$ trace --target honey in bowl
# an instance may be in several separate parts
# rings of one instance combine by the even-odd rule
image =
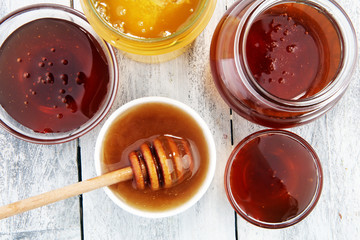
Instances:
[[[105,21],[116,30],[130,36],[140,38],[156,38],[169,36],[185,25],[198,9],[200,0],[125,0],[121,1],[101,0],[96,0],[94,3],[95,8]]]
[[[19,123],[35,132],[44,133],[50,133],[67,132],[78,128],[92,118],[102,105],[108,92],[110,78],[108,62],[104,54],[95,39],[85,30],[71,22],[60,19],[50,18],[45,18],[32,21],[23,25],[16,30],[5,40],[0,49],[0,103],[4,110]]]
[[[191,175],[186,177],[183,181],[168,188],[163,187],[158,190],[152,190],[149,186],[139,190],[133,180],[116,184],[110,187],[111,192],[119,199],[133,208],[141,211],[157,213],[174,209],[181,206],[195,196],[203,186],[204,182],[212,178],[213,172],[208,169],[214,169],[214,161],[210,164],[210,158],[214,159],[215,156],[209,156],[215,149],[209,149],[209,140],[205,135],[204,130],[194,118],[182,109],[165,101],[152,101],[148,102],[144,102],[127,109],[115,118],[111,120],[111,123],[101,139],[101,147],[99,151],[101,171],[103,173],[130,166],[129,155],[132,151],[137,150],[142,143],[147,142],[151,142],[158,137],[164,135],[186,140],[189,144],[191,149],[193,160],[193,165]],[[173,160],[171,154],[167,158]]]
[[[232,204],[237,213],[253,224],[264,227],[273,228],[277,228],[286,227],[294,224],[306,217],[311,211],[318,201],[322,187],[322,172],[320,163],[316,154],[310,145],[304,140],[298,136],[290,132],[281,130],[265,130],[253,134],[241,141],[236,147],[232,153],[227,164],[225,175],[225,186],[230,203]]]

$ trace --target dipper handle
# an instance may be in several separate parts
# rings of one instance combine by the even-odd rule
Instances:
[[[127,167],[121,169],[104,174],[100,176],[96,177],[61,188],[57,189],[35,196],[22,200],[0,207],[0,219],[6,218],[27,211],[43,206],[62,200],[84,193],[100,188],[114,184],[120,182],[129,180],[133,178],[133,172],[131,167]]]
[[[117,170],[80,182],[61,188],[22,200],[0,207],[0,219],[6,218],[17,214],[78,195],[87,192],[117,183],[130,180],[134,178],[135,182],[136,188],[140,190],[148,186],[153,190],[172,187],[188,178],[191,174],[194,166],[194,162],[189,142],[181,138],[177,138],[170,136],[166,136],[162,135],[157,137],[151,142],[146,142],[140,145],[140,149],[134,151],[129,154],[129,159],[131,166]]]

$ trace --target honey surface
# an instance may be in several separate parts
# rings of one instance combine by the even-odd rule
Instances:
[[[289,4],[278,5],[268,10],[257,18],[250,30],[247,42],[247,57],[250,69],[258,83],[266,90],[270,93],[281,98],[291,100],[310,97],[321,91],[324,88],[332,81],[340,64],[341,54],[341,49],[340,40],[335,27],[326,16],[315,9],[305,4]]]
[[[167,134],[187,139],[190,143],[194,160],[194,169],[190,177],[173,187],[154,191],[147,187],[143,190],[136,190],[132,181],[123,182],[111,186],[110,189],[121,199],[136,208],[148,211],[161,211],[171,209],[180,205],[194,196],[196,192],[205,179],[209,163],[209,159],[208,150],[205,137],[200,127],[188,114],[177,108],[161,103],[149,103],[130,110],[126,113],[117,119],[109,129],[104,140],[104,145],[102,151],[102,170],[106,172],[129,166],[130,165],[128,157],[130,152],[138,149],[142,143],[147,142],[155,136]]]
[[[9,36],[0,48],[0,104],[13,119],[36,132],[46,133],[51,132],[66,132],[77,128],[92,118],[99,109],[104,100],[108,90],[109,80],[108,64],[105,60],[103,53],[97,46],[95,40],[86,32],[70,22],[62,20],[49,18],[36,20],[22,26]]]
[[[196,11],[199,5],[200,0],[120,0],[116,1],[106,0],[99,0],[94,2],[95,7],[99,14],[103,18],[112,26],[117,30],[130,36],[142,38],[155,38],[168,36],[174,33],[179,29],[186,24]]]
[[[236,155],[230,171],[230,186],[235,200],[245,213],[255,219],[262,221],[274,223],[286,221],[294,217],[306,209],[312,198],[316,190],[317,176],[316,166],[312,157],[305,147],[294,139],[281,135],[270,134],[264,135],[252,140],[243,147]]]

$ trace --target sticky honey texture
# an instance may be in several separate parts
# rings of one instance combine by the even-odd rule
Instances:
[[[189,22],[198,8],[200,0],[137,0],[124,0],[120,1],[100,0],[98,1],[94,1],[94,5],[99,15],[115,29],[125,34],[136,37],[143,38],[155,38],[168,36],[174,33]]]

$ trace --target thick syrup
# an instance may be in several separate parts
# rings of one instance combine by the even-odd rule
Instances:
[[[97,0],[94,3],[96,9],[101,17],[117,30],[130,36],[142,38],[154,38],[165,37],[173,34],[189,22],[196,12],[200,4],[200,0],[129,0],[121,1]]]
[[[337,32],[333,26],[323,14],[319,14],[316,9],[305,4],[300,4],[288,3],[275,6],[266,11],[257,18],[251,27],[248,35],[246,47],[246,55],[249,67],[254,77],[261,86],[267,91],[277,97],[290,100],[309,97],[314,95],[319,92],[331,82],[340,64],[341,51],[341,47]]]
[[[279,223],[290,219],[296,216],[304,210],[310,203],[316,191],[318,175],[317,168],[313,156],[305,146],[293,138],[285,135],[268,133],[260,135],[246,143],[234,157],[234,161],[230,167],[230,188],[235,201],[245,214],[255,219],[269,223]]]
[[[319,7],[312,1],[291,1],[281,4],[268,6],[266,2],[248,0],[237,1],[224,15],[213,34],[210,52],[210,61],[212,73],[216,86],[223,98],[234,111],[243,117],[255,123],[274,128],[290,127],[310,122],[335,105],[345,88],[336,88],[345,82],[340,73],[345,65],[344,44],[343,36],[337,21],[339,16],[331,15],[326,8]],[[339,89],[334,95],[335,89]]]
[[[136,208],[148,211],[160,211],[170,209],[178,206],[193,196],[205,179],[209,161],[208,151],[206,141],[203,132],[197,123],[185,112],[175,107],[161,103],[147,103],[130,110],[116,120],[106,133],[102,151],[102,171],[106,172],[129,166],[130,165],[128,157],[130,152],[139,149],[141,144],[148,141],[151,142],[156,136],[163,135],[170,135],[179,137],[189,141],[194,159],[194,169],[191,176],[182,182],[170,188],[162,189],[154,191],[148,187],[143,190],[137,190],[132,181],[124,182],[111,186],[110,189],[123,200]]]
[[[19,123],[37,132],[64,132],[72,130],[87,122],[99,109],[108,91],[109,79],[108,64],[102,51],[96,42],[85,30],[70,22],[58,19],[47,18],[33,21],[22,26],[10,35],[0,48],[0,103],[7,113]]]

